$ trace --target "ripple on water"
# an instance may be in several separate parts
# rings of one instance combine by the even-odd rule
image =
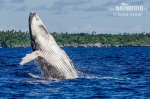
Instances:
[[[31,48],[14,48],[10,49],[8,48],[4,49],[0,49],[0,98],[34,98],[38,99],[45,98],[54,98],[58,99],[63,98],[96,98],[115,98],[113,99],[123,98],[132,99],[130,98],[141,99],[149,99],[150,97],[149,93],[150,63],[150,52],[149,47],[121,47],[117,48],[113,47],[111,48],[63,48],[72,60],[79,74],[79,78],[74,79],[60,80],[47,80],[43,79],[40,69],[37,64],[33,61],[29,63],[24,66],[20,66],[19,63],[24,56],[28,53],[32,52]],[[33,73],[30,76],[29,73]]]

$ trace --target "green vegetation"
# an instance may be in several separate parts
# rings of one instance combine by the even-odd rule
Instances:
[[[138,33],[140,34],[136,33],[132,34],[126,33],[120,34],[122,33],[116,34],[95,34],[91,33],[93,34],[83,33],[76,33],[70,34],[66,33],[62,33],[60,34],[55,32],[51,34],[53,35],[53,36],[59,45],[63,45],[67,46],[66,45],[76,46],[83,45],[88,46],[92,45],[90,46],[96,46],[94,45],[99,46],[145,46],[150,45],[150,33]],[[99,45],[96,45],[97,44]]]
[[[30,37],[28,32],[22,32],[21,30],[17,31],[13,30],[9,31],[10,30],[6,31],[0,31],[0,47],[18,47],[22,46],[20,47],[26,46],[30,46]]]
[[[68,34],[67,32],[65,33],[58,33],[55,32],[51,33],[55,39],[58,44],[64,46],[99,46],[145,46],[150,45],[150,33],[144,33],[146,32],[138,33],[134,33],[132,34],[126,33],[120,34],[122,33],[116,34],[96,34],[96,32],[92,32],[92,34],[84,33],[76,33]],[[6,31],[0,31],[0,47],[23,47],[30,46],[30,36],[28,32],[17,31],[13,30],[9,31],[10,30]]]

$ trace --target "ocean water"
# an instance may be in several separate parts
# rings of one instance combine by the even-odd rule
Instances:
[[[150,99],[150,47],[120,47],[98,48],[87,48],[77,47],[79,48],[64,47],[64,49],[73,62],[75,67],[79,74],[79,78],[74,79],[62,80],[46,80],[37,77],[43,77],[40,69],[35,61],[32,61],[23,66],[18,65],[25,55],[32,52],[31,48],[1,48],[0,51],[0,98],[5,99],[79,99],[99,99],[97,98],[104,99]],[[33,73],[37,78],[29,76]]]

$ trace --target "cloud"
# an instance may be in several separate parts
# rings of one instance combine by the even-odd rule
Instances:
[[[67,14],[69,12],[65,11],[60,11],[62,10],[52,13],[54,14]]]
[[[41,5],[34,8],[30,8],[33,10],[50,10],[50,7],[46,7],[45,5]]]
[[[84,26],[79,30],[84,32],[85,31],[93,32],[92,31],[96,30],[95,27],[94,27],[90,24],[88,24]]]
[[[142,5],[146,3],[148,1],[146,0],[125,0],[127,1],[123,0],[113,0],[105,2],[102,6],[114,6],[118,5],[122,3],[126,3],[130,5]]]
[[[0,0],[0,9],[4,8],[5,6],[6,8],[6,2],[4,0]]]
[[[122,27],[118,27],[114,26],[115,27],[103,26],[94,26],[90,24],[86,24],[86,25],[79,27],[72,27],[66,30],[68,33],[81,33],[79,32],[88,33],[92,33],[94,30],[97,34],[102,33],[110,33],[115,34],[127,32],[128,33],[134,33],[149,32],[150,30],[150,28],[147,26],[141,25],[139,24],[131,26],[125,27],[127,28]]]
[[[77,5],[84,4],[90,1],[91,0],[59,0],[59,1],[54,4],[57,5],[66,6],[73,5]]]
[[[132,1],[131,0],[130,5],[141,5],[145,4],[145,1],[141,0],[140,1],[136,0],[138,1]]]
[[[103,3],[99,2],[95,5],[89,6],[88,8],[84,8],[83,11],[87,12],[85,11],[90,12],[88,11],[92,12],[96,12],[109,11],[107,10],[111,7],[109,6],[115,5],[120,3],[116,3],[116,1],[112,0],[114,1],[107,1]]]
[[[72,33],[78,33],[79,32],[79,28],[77,27],[74,27],[67,29],[67,32]]]
[[[66,14],[68,13],[68,10],[65,10],[63,7],[59,6],[54,6],[56,7],[51,7],[47,9],[50,10],[51,10],[53,14],[56,14],[58,15],[61,14],[59,15]]]
[[[67,32],[71,33],[75,33],[84,32],[91,33],[91,32],[96,30],[96,28],[90,24],[87,24],[81,27],[72,27],[68,29],[67,28]]]
[[[95,14],[88,16],[79,17],[78,19],[90,19],[95,18],[95,17],[104,15],[104,13],[99,13]]]
[[[84,9],[84,11],[95,11],[93,12],[98,11],[106,11],[108,8],[104,6],[98,5],[94,5],[96,6],[92,6],[89,8]]]
[[[50,10],[59,10],[64,9],[62,8],[64,7],[60,6],[54,4],[51,8],[50,6]]]
[[[102,6],[108,7],[113,6],[120,5],[118,4],[122,3],[122,0],[113,0],[105,2]]]
[[[0,0],[0,9],[1,9],[5,8],[3,9],[8,10],[15,8],[16,6],[16,4],[14,6],[14,3],[17,3],[17,4],[20,3],[24,3],[26,1],[24,0]],[[16,9],[16,10],[20,10],[18,9],[20,8]],[[23,8],[23,7],[22,6],[22,8]]]
[[[150,31],[150,29],[148,27],[138,24],[130,28],[131,32],[133,33],[138,32],[138,33],[146,31],[144,32],[146,32]]]
[[[80,8],[78,9],[74,9],[79,7],[77,7],[77,6],[85,4],[91,2],[91,0],[60,0],[56,2],[53,4],[54,5],[50,7],[49,10],[54,11],[54,14],[66,14],[70,11],[74,10],[78,10],[78,12]]]
[[[67,28],[67,32],[72,33],[81,33],[79,32],[88,33],[93,33],[91,32],[96,31],[98,33],[102,33],[106,32],[106,28],[100,27],[101,26],[95,27],[94,26],[90,24],[86,24],[86,25],[79,27],[72,27],[68,29]]]
[[[20,7],[14,10],[15,11],[25,11],[29,8],[27,6],[23,6],[21,7]]]
[[[9,2],[14,3],[24,3],[26,1],[24,0],[12,0]]]
[[[146,7],[148,12],[150,9],[145,6],[145,4],[149,4],[148,1],[149,0],[125,0],[127,1],[121,0],[106,0],[106,1],[102,3],[103,2],[97,2],[97,4],[89,6],[88,8],[78,8],[74,10],[83,11],[86,13],[89,13],[90,12],[94,14],[91,14],[87,16],[88,15],[80,17],[79,19],[90,19],[94,18],[98,16],[104,16],[115,17],[113,13],[114,13],[113,11],[109,11],[109,9],[114,8],[116,7],[114,6],[120,5],[122,3],[126,3],[130,5],[143,5],[145,9]],[[95,14],[96,13],[98,14]]]

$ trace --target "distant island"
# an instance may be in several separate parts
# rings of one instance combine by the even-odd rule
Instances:
[[[100,34],[93,31],[91,34],[87,33],[60,33],[54,32],[50,34],[55,38],[55,39],[59,46],[63,47],[64,46],[81,47],[108,47],[115,46],[113,47],[126,46],[150,46],[150,33],[144,33],[146,32],[138,33],[131,33],[133,34],[127,33],[109,34]],[[0,31],[0,47],[27,47],[31,46],[30,43],[30,36],[28,31],[24,32],[23,33],[20,29],[19,31],[13,30],[9,30],[7,31]]]

